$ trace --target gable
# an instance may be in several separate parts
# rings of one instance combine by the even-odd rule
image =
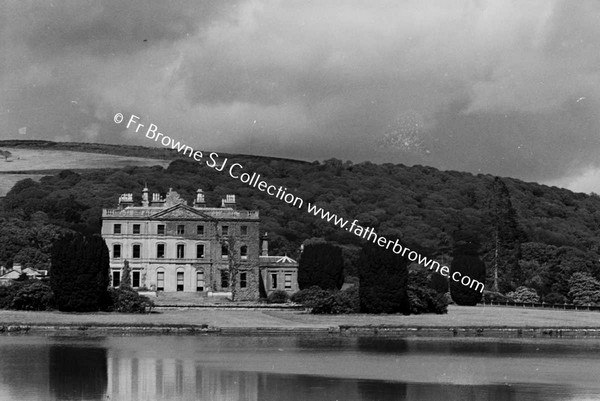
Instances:
[[[151,219],[183,219],[206,220],[214,220],[214,218],[191,207],[183,204],[179,204],[150,216]]]

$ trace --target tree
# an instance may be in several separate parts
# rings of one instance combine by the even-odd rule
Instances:
[[[314,286],[318,286],[323,289],[340,289],[343,283],[344,260],[341,247],[325,242],[320,243],[310,243],[305,246],[300,257],[298,272],[298,282],[300,289],[305,289]]]
[[[124,289],[127,288],[132,288],[131,285],[132,285],[131,280],[131,271],[128,260],[125,260],[120,283],[119,287]]]
[[[506,295],[511,301],[521,303],[539,303],[539,297],[535,289],[530,288],[523,286],[519,286],[514,292],[510,292]]]
[[[493,268],[492,287],[492,291],[500,291],[504,292],[514,288],[523,282],[524,278],[521,270],[519,266],[519,260],[521,251],[520,245],[524,240],[524,235],[518,224],[517,214],[512,204],[509,191],[506,185],[501,178],[496,177],[492,183],[491,194],[488,207],[488,217],[492,227],[493,255],[492,264]]]
[[[92,311],[106,308],[109,303],[107,288],[109,284],[109,253],[105,241],[98,235],[87,237],[77,234],[67,234],[55,242],[51,251],[51,265],[50,284],[55,297],[56,306],[62,311],[75,311],[79,312]]]
[[[468,231],[457,231],[455,234],[454,257],[451,266],[451,278],[455,272],[459,272],[461,277],[467,276],[482,283],[485,281],[485,264],[479,257],[478,253],[479,249],[479,241],[477,235]],[[463,284],[454,280],[450,280],[450,290],[451,296],[454,302],[459,305],[474,306],[482,299],[482,293]]]
[[[359,266],[359,276],[360,282],[359,289],[360,311],[366,313],[397,313],[410,314],[410,307],[407,294],[407,283],[408,277],[407,260],[399,255],[384,249],[372,243],[367,243],[362,248]]]
[[[569,295],[574,305],[594,305],[600,303],[600,282],[589,274],[587,273],[582,273],[578,272],[573,274],[569,280]]]

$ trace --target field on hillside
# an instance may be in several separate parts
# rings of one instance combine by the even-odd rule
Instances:
[[[75,152],[77,151],[27,149],[15,148],[1,148],[12,152],[12,157],[7,162],[0,158],[0,196],[4,196],[16,182],[22,179],[29,178],[37,180],[43,176],[39,174],[6,174],[6,172],[28,171],[37,172],[45,170],[76,169],[120,168],[128,166],[148,166],[159,165],[166,168],[171,161],[137,157],[118,156],[106,154]]]

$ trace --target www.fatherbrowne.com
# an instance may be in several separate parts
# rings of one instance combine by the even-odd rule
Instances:
[[[460,272],[456,271],[450,275],[450,270],[448,266],[441,266],[438,262],[421,255],[417,252],[408,248],[402,246],[397,239],[388,239],[377,234],[372,227],[363,227],[357,224],[358,220],[353,220],[348,228],[349,221],[343,218],[324,210],[318,206],[308,203],[307,206],[308,212],[322,219],[350,232],[359,237],[372,242],[385,249],[391,249],[395,253],[407,258],[412,262],[417,261],[419,265],[424,266],[446,277],[451,277],[452,280],[477,291],[483,292],[484,288],[484,284],[466,275],[463,276]]]
[[[393,252],[407,258],[411,261],[416,261],[427,268],[477,291],[483,292],[484,284],[458,272],[453,272],[451,276],[449,266],[442,266],[437,262],[421,255],[417,252],[404,247],[395,240],[388,239],[375,233],[374,228],[364,227],[357,224],[358,220],[353,220],[348,228],[348,221],[317,206],[307,202],[308,212],[341,228],[351,232],[358,237],[371,241],[381,247],[389,250],[391,246]],[[230,163],[229,174],[232,178],[237,179],[244,183],[301,209],[305,203],[303,199],[291,193],[286,192],[287,188],[281,186],[277,187],[260,179],[260,174],[243,172],[243,166],[238,163]],[[154,124],[150,124],[145,131],[145,137],[156,142],[160,139],[160,143],[165,147],[170,148],[188,156],[198,162],[202,161],[204,157],[203,153],[162,133],[158,131],[158,127]],[[220,160],[218,153],[212,152],[209,156],[209,160],[205,160],[207,166],[220,172],[225,170],[228,159]],[[137,134],[145,125],[140,123],[140,117],[131,114],[125,128],[133,128]],[[113,121],[118,124],[124,122],[124,114],[116,113]]]

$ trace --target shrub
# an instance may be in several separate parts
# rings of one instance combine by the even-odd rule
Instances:
[[[357,287],[353,286],[345,290],[331,293],[327,296],[322,298],[314,303],[312,308],[311,313],[316,314],[339,314],[358,313],[360,309],[359,291]]]
[[[529,288],[524,286],[520,286],[513,292],[509,292],[506,296],[508,299],[514,302],[525,303],[539,303],[539,297],[535,289]]]
[[[410,307],[411,314],[431,313],[442,314],[447,313],[448,300],[446,294],[438,293],[434,290],[426,286],[421,286],[413,284],[410,284],[407,291]]]
[[[301,290],[293,294],[290,298],[291,301],[297,303],[301,304],[307,307],[313,307],[319,302],[328,297],[332,292],[324,290],[317,286],[313,286],[307,289]]]
[[[554,292],[547,294],[543,299],[545,303],[554,304],[564,304],[566,301],[566,297],[561,294]]]
[[[18,291],[22,286],[22,283],[14,283],[14,282],[9,285],[4,286],[0,286],[0,309],[9,309],[12,307],[12,303],[15,296]]]
[[[267,300],[268,303],[280,304],[285,303],[289,300],[289,296],[287,292],[283,290],[276,290],[268,295]]]
[[[15,293],[10,306],[11,309],[20,310],[32,310],[39,311],[52,309],[53,299],[53,294],[49,285],[38,281],[33,282],[29,282],[18,287],[20,287]]]
[[[483,300],[486,302],[503,302],[510,301],[510,299],[506,296],[499,292],[485,290],[483,294]]]
[[[154,306],[154,303],[148,297],[140,295],[134,290],[130,288],[109,288],[108,291],[110,297],[111,303],[109,310],[124,313],[149,313]]]

